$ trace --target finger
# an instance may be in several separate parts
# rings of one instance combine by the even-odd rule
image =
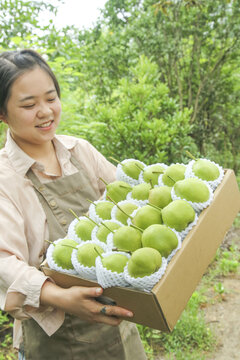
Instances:
[[[81,292],[82,296],[86,298],[90,297],[91,298],[100,297],[98,296],[102,295],[103,289],[100,287],[78,287]]]
[[[100,305],[99,309],[99,313],[109,317],[129,317],[133,317],[133,313],[132,312],[128,310],[117,306],[107,305],[104,306]]]

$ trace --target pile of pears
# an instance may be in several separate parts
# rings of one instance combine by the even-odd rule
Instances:
[[[146,290],[146,281],[142,283],[142,279],[146,279],[152,287],[157,283],[163,274],[163,264],[168,264],[171,259],[180,248],[182,242],[192,227],[196,225],[200,212],[212,202],[215,190],[223,178],[223,170],[218,164],[206,159],[195,159],[186,164],[174,164],[168,165],[161,163],[146,165],[139,160],[131,159],[125,159],[117,164],[116,181],[109,183],[102,179],[106,186],[105,191],[101,200],[90,202],[89,211],[86,215],[79,217],[75,214],[75,218],[69,228],[74,229],[74,237],[70,231],[65,238],[51,245],[51,254],[47,254],[47,259],[52,259],[47,263],[56,264],[55,270],[64,271],[74,271],[83,277],[72,261],[73,253],[75,261],[85,268],[90,268],[99,284],[104,287],[115,286],[132,286]],[[100,270],[96,267],[99,262],[104,270],[104,284],[101,284],[101,279],[98,275]],[[79,246],[86,242],[86,246]],[[133,284],[130,279],[134,279]]]

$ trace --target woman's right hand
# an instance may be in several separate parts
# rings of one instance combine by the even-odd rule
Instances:
[[[83,320],[90,322],[99,322],[114,326],[119,325],[123,317],[132,317],[133,315],[131,311],[117,306],[107,305],[102,304],[95,299],[101,295],[104,290],[100,287],[91,287],[73,286],[69,288],[62,288],[52,282],[47,280],[42,287],[40,298],[41,305],[44,305],[56,307],[66,312],[77,316]],[[105,307],[105,312],[103,313],[100,311]]]

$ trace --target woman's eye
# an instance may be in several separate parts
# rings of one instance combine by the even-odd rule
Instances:
[[[47,99],[49,100],[47,101],[51,102],[55,101],[56,98]]]
[[[24,105],[23,108],[28,108],[26,109],[34,107],[34,104],[30,104],[28,105]]]

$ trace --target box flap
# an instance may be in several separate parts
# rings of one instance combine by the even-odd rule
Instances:
[[[210,206],[203,211],[199,217],[197,225],[192,229],[183,242],[182,247],[170,262],[162,279],[152,290],[161,305],[162,311],[167,319],[169,328],[172,330],[189,299],[203,275],[207,267],[214,257],[217,249],[223,240],[226,233],[231,226],[234,219],[240,208],[240,194],[233,170],[227,170],[221,185],[217,188],[214,194],[214,200]]]

